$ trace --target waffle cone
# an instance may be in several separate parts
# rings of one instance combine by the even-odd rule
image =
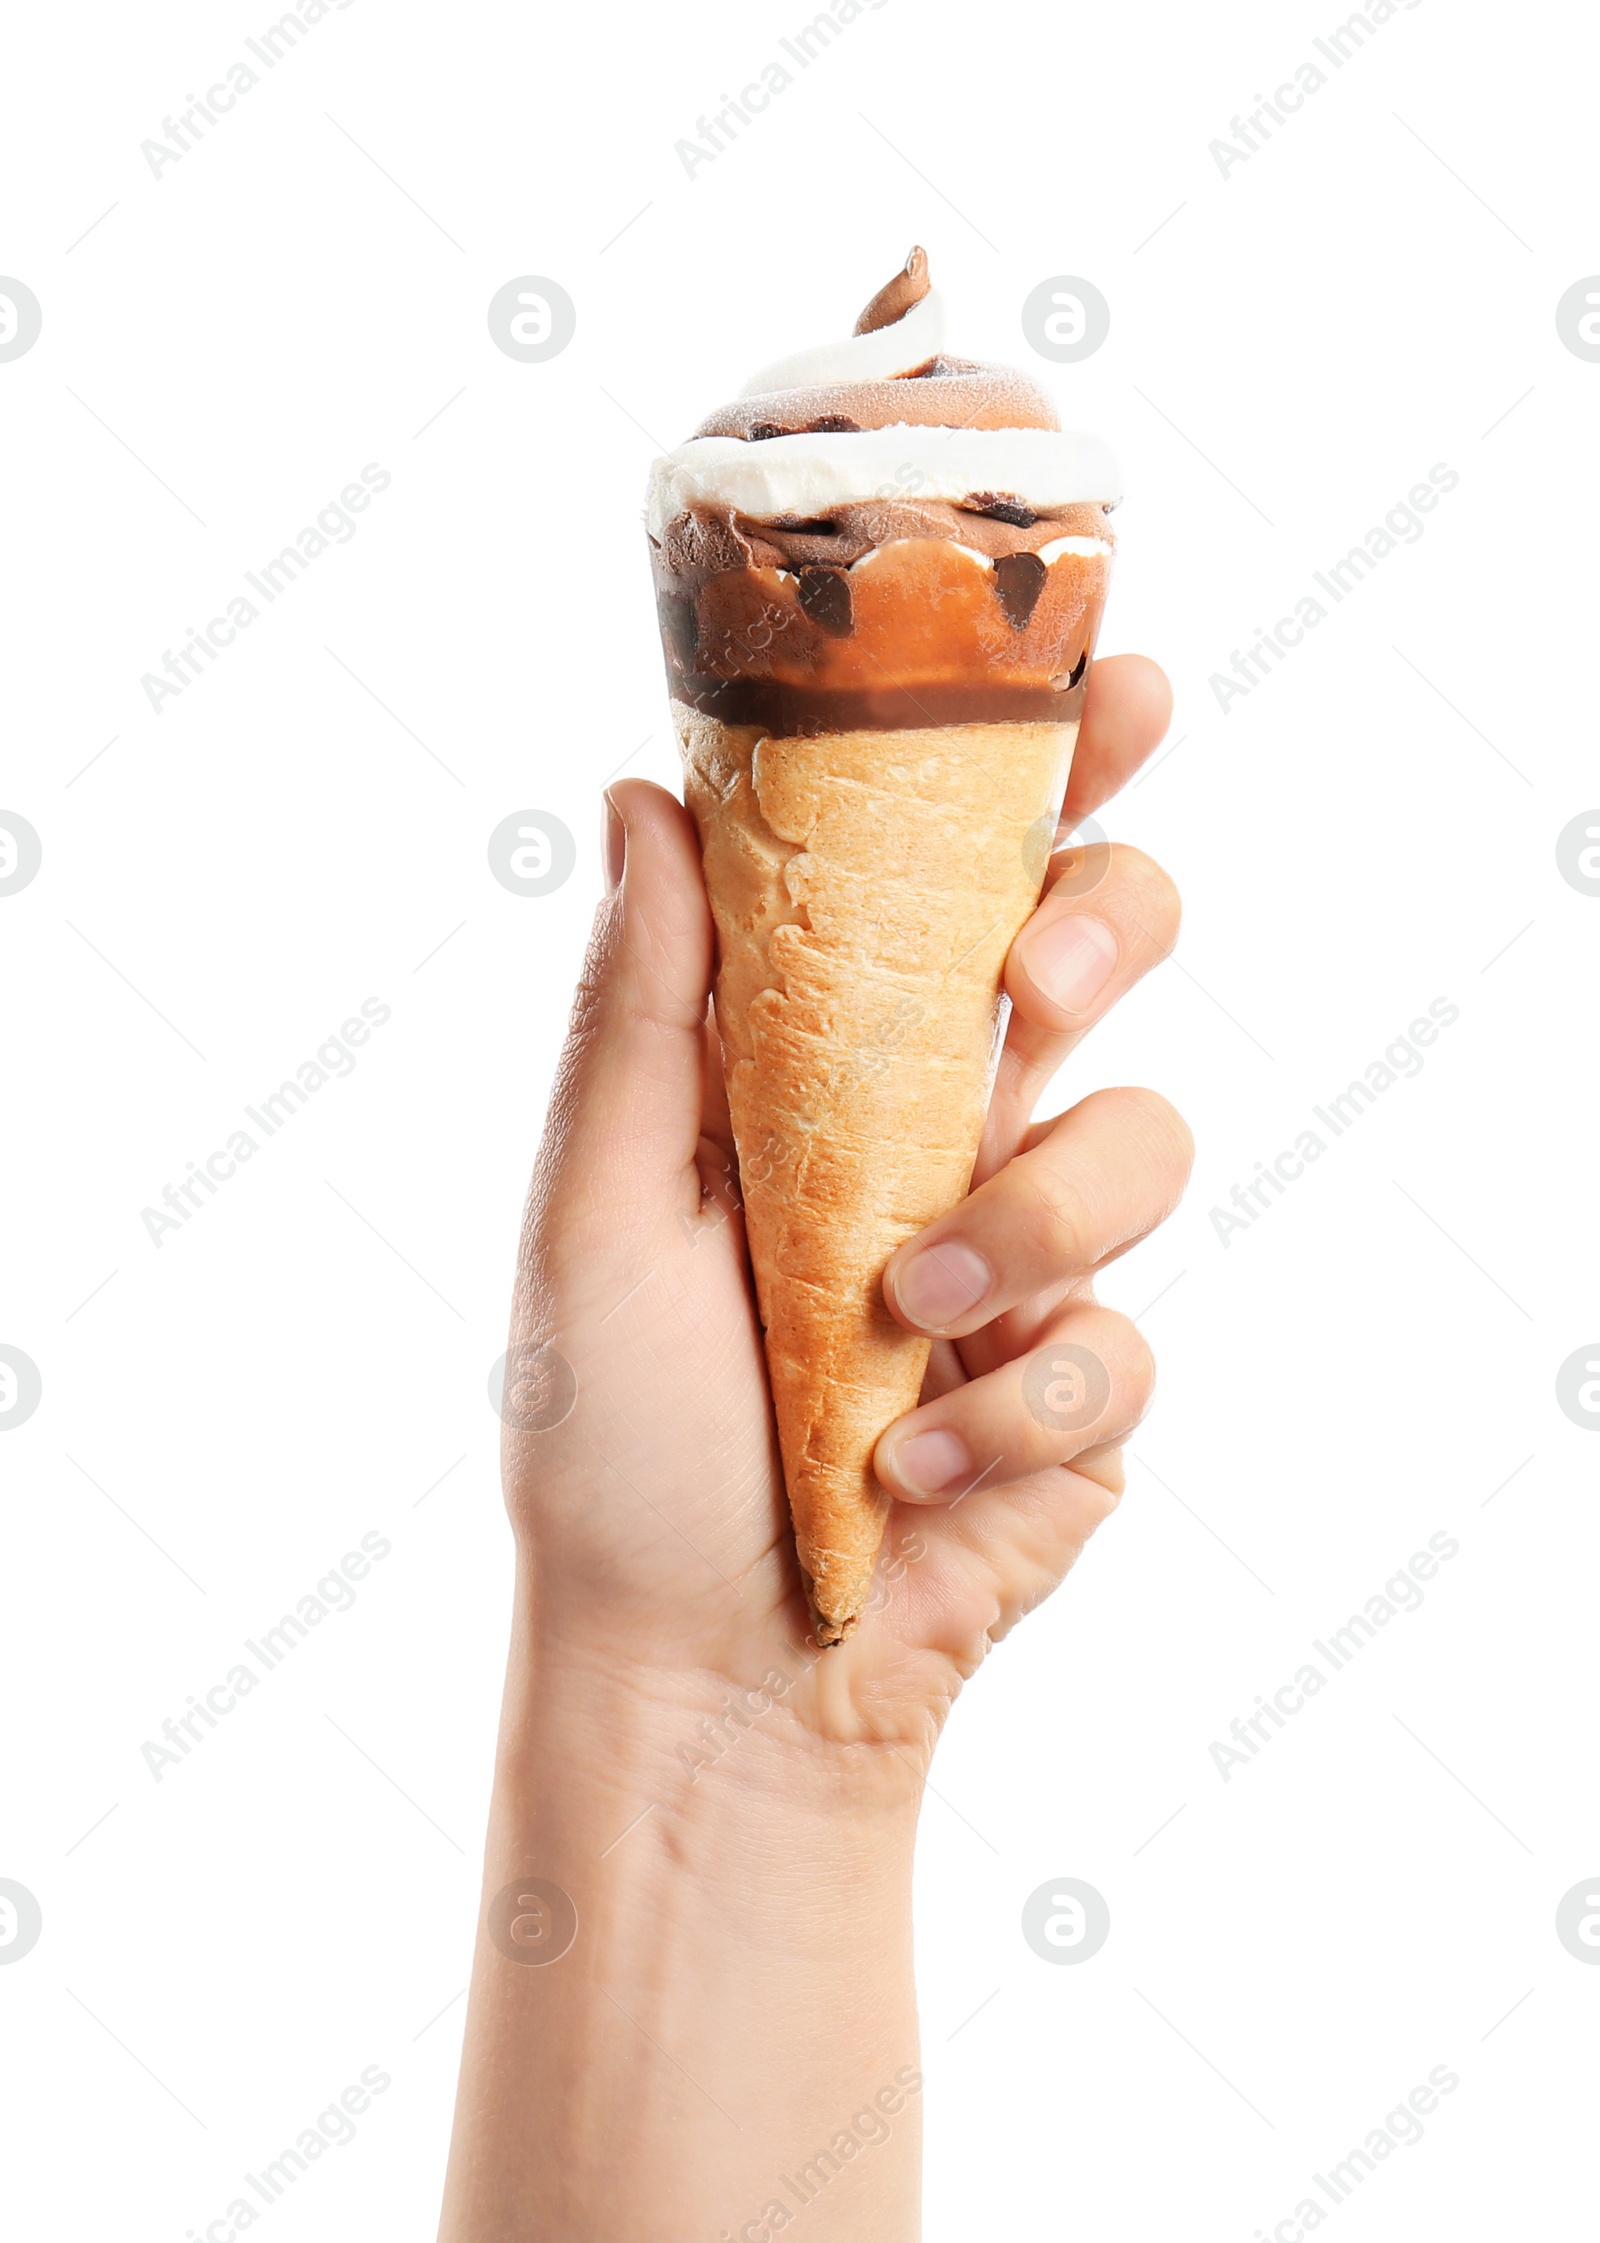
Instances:
[[[688,804],[698,824],[720,950],[715,999],[753,1270],[796,1543],[820,1643],[841,1642],[863,1613],[889,1506],[870,1465],[879,1435],[918,1401],[931,1343],[902,1329],[884,1308],[880,1279],[893,1251],[966,1194],[982,1130],[1002,1028],[1001,975],[1007,950],[1037,900],[1070,765],[1075,723],[1020,722],[773,738],[757,726],[727,724],[675,702]]]

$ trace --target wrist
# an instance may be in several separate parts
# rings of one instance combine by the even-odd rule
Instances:
[[[564,1814],[607,1849],[623,1831],[652,1822],[681,1849],[704,1845],[735,1864],[746,1851],[765,1849],[781,1829],[794,1845],[863,1854],[874,1864],[909,1863],[923,1786],[924,1756],[862,1723],[843,1719],[819,1729],[815,1700],[840,1671],[814,1643],[790,1644],[720,1667],[644,1664],[634,1652],[560,1634],[519,1604],[500,1740],[500,1780],[523,1792],[559,1790]]]
[[[919,1780],[893,1749],[865,1764],[810,1737],[771,1688],[735,1703],[726,1680],[690,1670],[646,1671],[534,1633],[519,1599],[487,1847],[485,1896],[463,2073],[474,2082],[447,2193],[447,2243],[522,2232],[623,2243],[663,2234],[760,2236],[777,2232],[771,2204],[795,2216],[825,2188],[833,2234],[904,2243],[914,2234],[920,2093],[911,1947],[911,1869]],[[491,2138],[519,2142],[510,2170],[493,2177],[476,2145]]]

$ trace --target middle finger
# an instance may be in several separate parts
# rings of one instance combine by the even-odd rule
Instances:
[[[1012,945],[1004,978],[1013,1008],[977,1173],[981,1178],[1011,1154],[1046,1083],[1087,1031],[1138,981],[1169,954],[1176,939],[1181,906],[1173,883],[1158,864],[1133,847],[1096,843],[1055,857],[1043,899]]]
[[[1155,1228],[1178,1204],[1194,1155],[1191,1135],[1174,1107],[1152,1090],[1121,1088],[1095,1092],[1047,1127],[1033,1148],[1018,1155],[960,1204],[896,1252],[884,1272],[884,1296],[892,1314],[906,1328],[952,1339],[970,1334],[1024,1300],[1088,1276]]]

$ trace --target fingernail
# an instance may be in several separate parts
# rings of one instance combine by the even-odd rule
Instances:
[[[1039,921],[1026,939],[1025,962],[1037,983],[1061,1009],[1074,1013],[1088,1010],[1111,976],[1117,962],[1119,945],[1114,931],[1101,920],[1075,911]]]
[[[941,1329],[970,1313],[989,1294],[994,1274],[982,1255],[961,1240],[951,1239],[922,1248],[895,1271],[893,1288],[897,1304],[911,1320],[928,1329]]]
[[[907,1492],[913,1496],[934,1497],[968,1484],[973,1475],[970,1452],[960,1435],[945,1429],[931,1429],[911,1436],[892,1448],[891,1461],[896,1478]]]
[[[608,897],[615,893],[623,877],[626,854],[626,827],[608,791],[603,794],[604,813],[602,845],[602,856]]]

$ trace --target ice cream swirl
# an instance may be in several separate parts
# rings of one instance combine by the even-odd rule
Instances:
[[[1099,438],[1061,430],[1051,397],[1025,375],[944,352],[944,313],[920,247],[865,307],[850,338],[794,354],[761,370],[739,398],[708,416],[692,439],[654,463],[646,512],[673,697],[724,719],[802,730],[852,723],[886,728],[998,719],[1072,718],[1088,663],[1114,548],[1107,515],[1122,493],[1115,461]]]
[[[868,302],[850,338],[790,355],[757,372],[736,401],[707,417],[695,437],[734,436],[756,441],[800,433],[841,433],[903,425],[965,429],[1060,428],[1052,400],[1042,388],[1012,370],[946,354],[944,301],[930,286],[926,253],[917,246],[902,269]]]
[[[649,508],[653,536],[684,506],[724,507],[754,519],[806,518],[845,504],[909,494],[960,506],[970,494],[1003,497],[1037,513],[1084,503],[1115,504],[1121,481],[1109,451],[1097,438],[1061,431],[1053,400],[1038,384],[1016,371],[946,354],[943,301],[930,286],[926,255],[915,247],[903,267],[869,302],[852,337],[791,355],[761,370],[737,399],[705,417],[692,439],[656,463]]]

